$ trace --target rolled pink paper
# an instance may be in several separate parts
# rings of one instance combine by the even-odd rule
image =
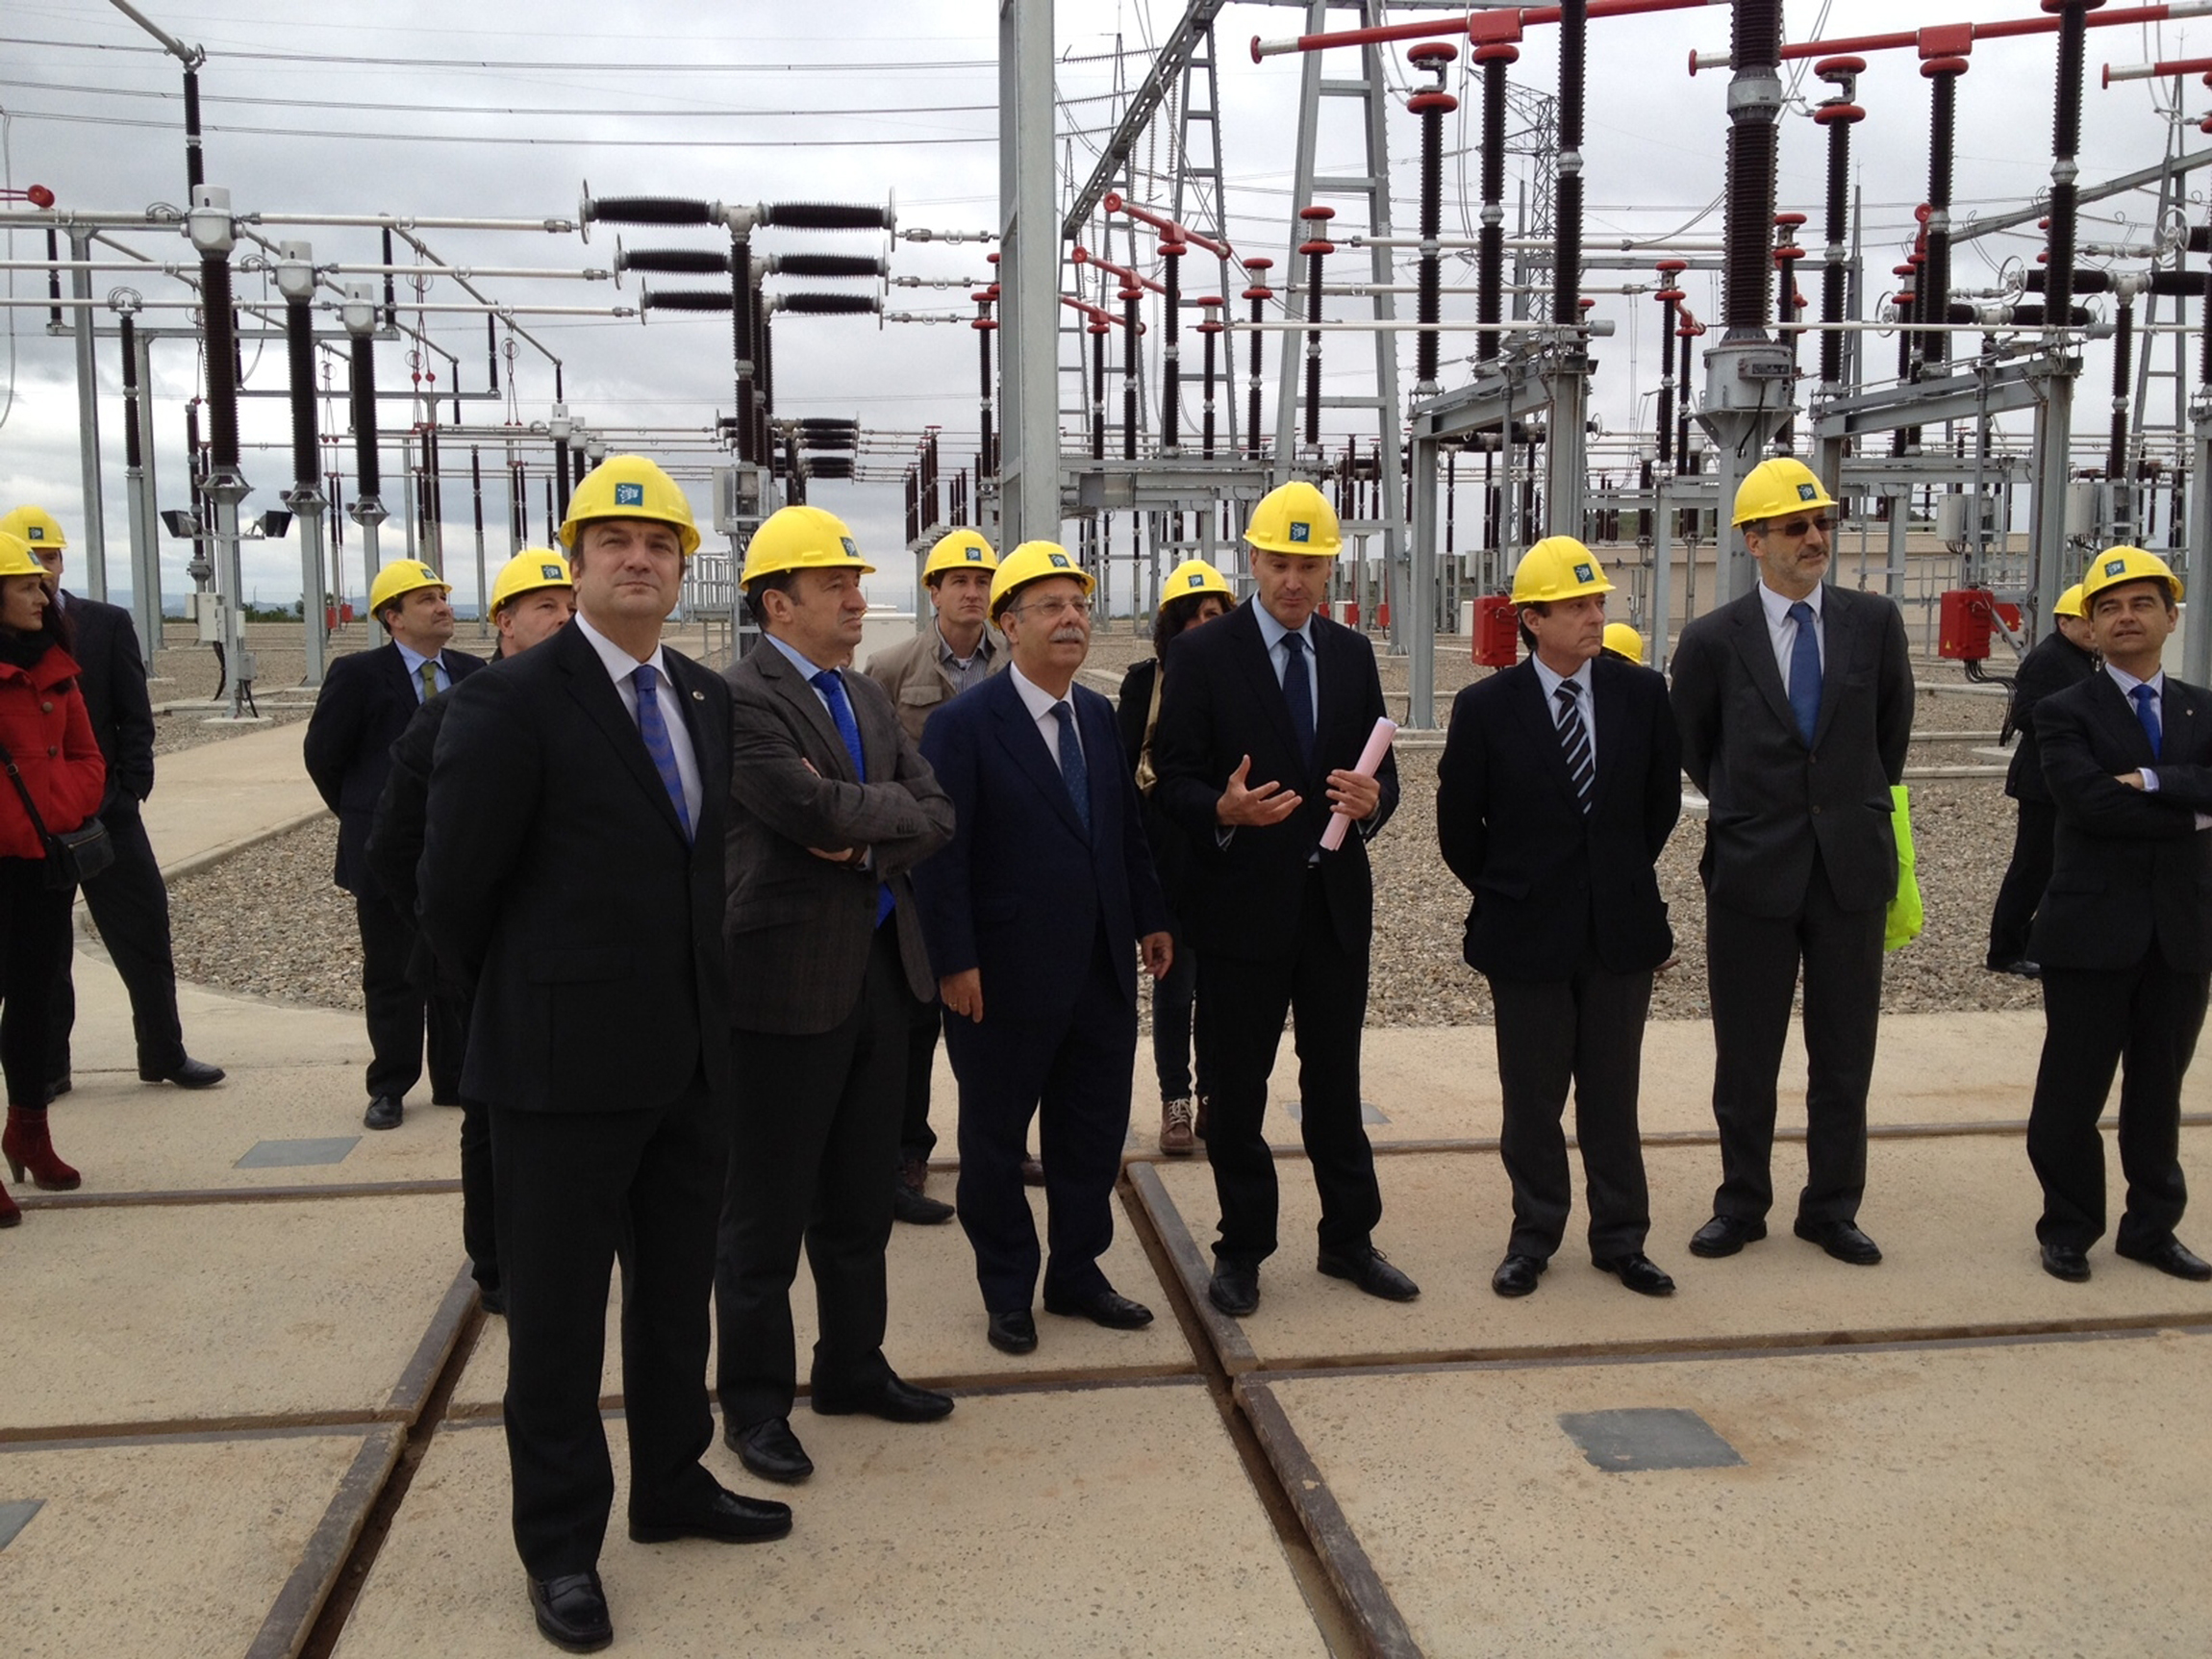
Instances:
[[[1358,761],[1352,770],[1361,777],[1373,778],[1391,747],[1397,726],[1386,716],[1377,720]],[[1352,820],[1350,817],[1340,809],[1335,809],[1319,843],[1323,850],[1334,851],[1342,845]]]

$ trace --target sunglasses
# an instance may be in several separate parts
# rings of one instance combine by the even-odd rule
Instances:
[[[1769,533],[1794,540],[1801,539],[1815,529],[1824,536],[1831,535],[1836,527],[1836,520],[1826,515],[1821,515],[1809,518],[1794,518],[1772,526]]]

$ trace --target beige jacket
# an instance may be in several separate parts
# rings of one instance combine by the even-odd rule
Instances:
[[[940,658],[941,639],[933,618],[929,626],[915,638],[870,657],[864,671],[889,693],[908,740],[918,744],[928,716],[956,694],[954,681]],[[986,677],[1003,671],[1011,660],[1005,641],[995,630],[987,627],[986,640],[991,648]]]

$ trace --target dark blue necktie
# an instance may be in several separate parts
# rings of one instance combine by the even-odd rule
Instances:
[[[2135,702],[2138,718],[2148,737],[2155,759],[2162,758],[2162,727],[2158,710],[2158,694],[2153,687],[2147,683],[2136,686],[2129,693]]]
[[[1822,674],[1813,611],[1803,600],[1791,603],[1787,614],[1797,629],[1792,653],[1788,696],[1800,735],[1809,748],[1812,744],[1818,724],[1822,695]]]
[[[1058,725],[1058,753],[1061,772],[1070,794],[1078,817],[1088,836],[1091,826],[1088,768],[1074,726],[1074,715],[1069,701],[1062,700],[1054,704],[1052,710]]]
[[[650,664],[640,666],[632,675],[637,697],[639,727],[648,753],[671,801],[687,842],[692,839],[693,831],[686,802],[684,787],[670,738],[656,694],[658,672]]]
[[[835,669],[823,669],[811,676],[811,682],[824,697],[844,746],[852,762],[857,780],[866,783],[867,773],[861,736],[841,676]],[[893,900],[888,885],[879,883],[875,922],[879,927],[892,910]]]
[[[1314,764],[1316,734],[1312,688],[1305,658],[1306,644],[1300,633],[1289,632],[1284,635],[1286,661],[1283,676],[1283,686],[1294,732],[1304,767],[1309,773]]]

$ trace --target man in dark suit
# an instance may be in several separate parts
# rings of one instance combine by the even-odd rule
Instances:
[[[616,1488],[598,1403],[610,1273],[623,1250],[622,1365],[630,1461],[629,1536],[643,1543],[696,1536],[732,1544],[784,1535],[790,1509],[727,1493],[699,1462],[715,1432],[706,1384],[716,1229],[732,1125],[726,976],[721,940],[730,702],[723,680],[659,643],[698,536],[681,490],[647,459],[612,456],[577,485],[563,530],[575,576],[578,616],[544,644],[461,688],[437,744],[420,881],[420,917],[434,950],[477,985],[463,1090],[490,1106],[501,1274],[508,1294],[509,1382],[504,1406],[512,1472],[514,1531],[539,1629],[558,1646],[588,1651],[613,1639],[596,1566]]]
[[[2042,773],[2042,756],[2035,724],[2035,710],[2045,697],[2088,679],[2095,669],[2089,623],[2083,612],[2080,583],[2062,592],[2053,610],[2053,630],[2021,660],[2006,717],[2006,730],[2020,735],[2006,776],[2005,792],[2018,802],[2015,842],[1993,912],[1987,965],[1990,970],[2038,978],[2038,966],[2027,953],[2031,927],[2051,872],[2057,810]]]
[[[975,1252],[991,1345],[1009,1353],[1029,1353],[1039,1342],[1031,1306],[1041,1269],[1037,1233],[1020,1174],[1029,1119],[1039,1116],[1050,1250],[1042,1287],[1045,1311],[1126,1330],[1149,1323],[1151,1310],[1117,1293],[1096,1264],[1113,1240],[1113,1189],[1128,1127],[1137,1029],[1136,954],[1156,980],[1171,962],[1167,915],[1143,832],[1133,780],[1120,762],[1113,707],[1073,679],[1089,652],[1092,578],[1061,545],[1033,540],[1015,549],[994,573],[991,616],[1007,637],[1013,666],[947,704],[927,723],[921,751],[953,804],[956,830],[948,846],[915,872],[925,932],[945,1015],[945,1045],[959,1084],[959,1217]]]
[[[2045,1195],[2037,1229],[2045,1270],[2065,1281],[2089,1279],[2088,1248],[2105,1232],[2106,1192],[2099,1119],[2124,1056],[2117,1136],[2127,1194],[2115,1251],[2184,1280],[2212,1280],[2212,1268],[2174,1236],[2187,1200],[2178,1154],[2179,1091],[2204,1019],[2212,967],[2212,692],[2164,676],[2159,659],[2174,625],[2182,586],[2157,555],[2118,546],[2092,559],[2081,592],[2104,671],[2043,700],[2036,713],[2045,773],[2058,815],[2052,873],[2030,940],[2040,966],[2048,1025],[2027,1129],[2027,1151]]]
[[[1439,771],[1437,829],[1445,860],[1471,894],[1463,954],[1491,986],[1503,1109],[1500,1149],[1513,1193],[1514,1229],[1492,1286],[1502,1296],[1528,1295],[1563,1240],[1572,1191],[1561,1117],[1571,1086],[1586,1180],[1592,1262],[1639,1295],[1671,1295],[1674,1282],[1644,1253],[1650,1215],[1638,1121],[1641,1051],[1654,971],[1671,958],[1673,942],[1654,866],[1680,814],[1680,751],[1662,676],[1605,651],[1604,595],[1613,588],[1591,550],[1569,537],[1541,540],[1521,558],[1512,588],[1528,659],[1458,693]]]
[[[1866,1179],[1866,1104],[1878,1029],[1886,910],[1898,883],[1891,789],[1900,778],[1912,729],[1913,686],[1901,616],[1889,599],[1825,585],[1834,502],[1801,462],[1778,457],[1754,467],[1736,495],[1733,518],[1760,570],[1755,588],[1685,627],[1673,658],[1672,699],[1687,774],[1709,801],[1701,873],[1706,892],[1709,992],[1716,1047],[1714,1100],[1724,1169],[1712,1219],[1692,1237],[1693,1254],[1724,1257],[1766,1236],[1777,1076],[1800,965],[1807,1056],[1808,1176],[1794,1221],[1796,1234],[1852,1265],[1877,1264],[1881,1251],[1855,1221]]]
[[[918,1009],[936,991],[908,872],[951,838],[954,811],[873,679],[842,669],[860,641],[868,604],[860,581],[870,570],[842,521],[817,507],[786,506],[767,519],[749,541],[742,582],[764,641],[726,672],[733,702],[726,938],[739,1108],[722,1211],[716,1270],[717,1374],[726,1441],[753,1473],[783,1482],[804,1480],[815,1467],[789,1423],[797,1383],[790,1293],[804,1242],[821,1321],[811,1372],[810,1406],[822,1415],[865,1413],[901,1423],[936,1420],[953,1410],[952,1398],[901,1381],[882,1352],[887,1318],[885,1253],[892,1223],[892,1182],[906,1082],[907,1038]]]
[[[1199,957],[1195,1043],[1214,1088],[1206,1143],[1221,1214],[1209,1298],[1233,1317],[1257,1308],[1259,1264],[1275,1249],[1278,1195],[1274,1163],[1263,1130],[1267,1090],[1287,1014],[1295,1012],[1303,1139],[1321,1201],[1317,1269],[1390,1300],[1412,1300],[1419,1288],[1372,1246],[1382,1202],[1361,1113],[1359,1057],[1368,989],[1373,891],[1365,842],[1386,822],[1398,800],[1395,763],[1387,753],[1373,778],[1353,769],[1385,708],[1372,651],[1365,638],[1316,614],[1342,543],[1338,517],[1319,490],[1301,481],[1277,488],[1258,504],[1245,533],[1256,594],[1219,621],[1171,641],[1163,659],[1164,691],[1153,741],[1154,800],[1193,842],[1197,867],[1187,929]],[[1332,812],[1343,812],[1356,826],[1332,852],[1320,847]]]
[[[390,752],[390,772],[377,805],[366,850],[369,865],[400,914],[413,919],[417,914],[418,875],[437,740],[453,702],[442,695],[422,703]],[[488,609],[499,636],[495,656],[502,662],[545,641],[572,619],[576,609],[567,561],[550,548],[531,547],[511,558],[493,582]],[[460,1144],[464,1243],[486,1312],[504,1316],[507,1302],[499,1275],[489,1106],[464,1094]],[[458,970],[440,964],[418,932],[409,969],[412,981],[428,997],[442,994],[460,1011],[460,1032],[465,1041],[467,1004],[474,991]]]
[[[448,996],[424,993],[408,974],[415,941],[415,920],[394,905],[365,856],[376,807],[390,771],[390,750],[423,701],[441,694],[485,666],[481,659],[449,648],[455,623],[447,586],[438,572],[419,561],[400,560],[383,567],[372,584],[369,610],[390,636],[385,645],[331,663],[303,742],[305,766],[319,793],[340,821],[334,880],[354,895],[363,955],[362,980],[371,1054],[364,1126],[373,1130],[395,1129],[403,1119],[403,1100],[422,1074],[426,1044],[433,1103],[459,1107],[464,1038],[461,1011]]]
[[[0,516],[0,528],[24,540],[54,580],[57,604],[68,620],[89,723],[106,763],[108,783],[98,816],[115,848],[113,865],[83,889],[85,902],[130,998],[139,1079],[199,1090],[222,1081],[223,1069],[190,1058],[185,1049],[178,1012],[167,893],[138,810],[154,787],[154,728],[145,664],[129,612],[61,590],[67,541],[61,524],[42,508],[23,505]],[[53,1002],[49,1100],[71,1088],[70,1039],[76,1011],[73,986],[67,965]]]

